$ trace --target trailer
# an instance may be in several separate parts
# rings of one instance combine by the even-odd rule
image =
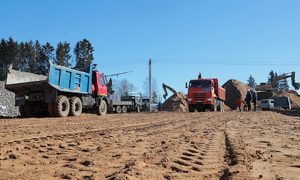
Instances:
[[[98,115],[105,115],[109,104],[105,75],[102,73],[96,70],[96,65],[91,65],[84,70],[86,71],[81,71],[53,64],[49,61],[49,70],[47,76],[13,70],[11,65],[9,68],[5,85],[6,89],[15,93],[15,105],[19,107],[21,117],[45,116],[47,115],[55,117],[78,116],[81,114],[83,108],[94,108]]]
[[[116,94],[110,95],[110,110],[113,112],[119,113],[134,112],[140,112],[142,108],[142,97],[141,93],[129,93],[131,94],[124,96],[119,95],[121,94]]]

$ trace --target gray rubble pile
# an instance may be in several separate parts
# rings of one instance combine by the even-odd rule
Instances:
[[[15,107],[15,102],[14,97],[15,97],[14,93],[11,92],[5,89],[5,83],[4,81],[0,81],[0,117],[17,117],[19,115],[19,111],[18,107]]]

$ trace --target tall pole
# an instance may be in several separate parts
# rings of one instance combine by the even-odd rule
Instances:
[[[152,61],[150,57],[149,62],[149,104],[150,102],[149,110],[151,111],[152,96],[152,90],[151,83],[152,85],[151,80],[152,76],[151,72],[152,68],[151,70],[152,66],[151,68]]]

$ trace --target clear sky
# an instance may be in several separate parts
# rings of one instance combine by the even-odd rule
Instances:
[[[199,71],[205,77],[217,77],[223,83],[230,79],[236,79],[245,82],[251,73],[258,83],[267,80],[268,72],[272,69],[280,73],[296,71],[296,79],[300,80],[300,25],[300,0],[175,0],[154,0],[148,1],[132,0],[16,0],[1,0],[0,21],[0,38],[7,38],[11,36],[18,41],[38,40],[42,42],[48,41],[55,46],[60,41],[69,41],[74,48],[76,41],[86,38],[90,40],[94,47],[94,56],[100,70],[108,74],[131,70],[134,72],[119,77],[119,79],[126,78],[143,92],[143,83],[148,75],[148,59],[153,58],[153,75],[156,79],[158,87],[164,82],[179,91],[187,91],[184,87],[185,82],[196,77]]]

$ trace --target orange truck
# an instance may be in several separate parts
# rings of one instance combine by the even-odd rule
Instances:
[[[199,75],[198,79],[193,79],[188,82],[190,83],[186,83],[186,88],[188,88],[188,91],[187,98],[189,110],[190,112],[203,111],[209,110],[212,111],[224,111],[225,91],[226,90],[219,85],[219,80],[216,78],[201,78],[201,75]]]

